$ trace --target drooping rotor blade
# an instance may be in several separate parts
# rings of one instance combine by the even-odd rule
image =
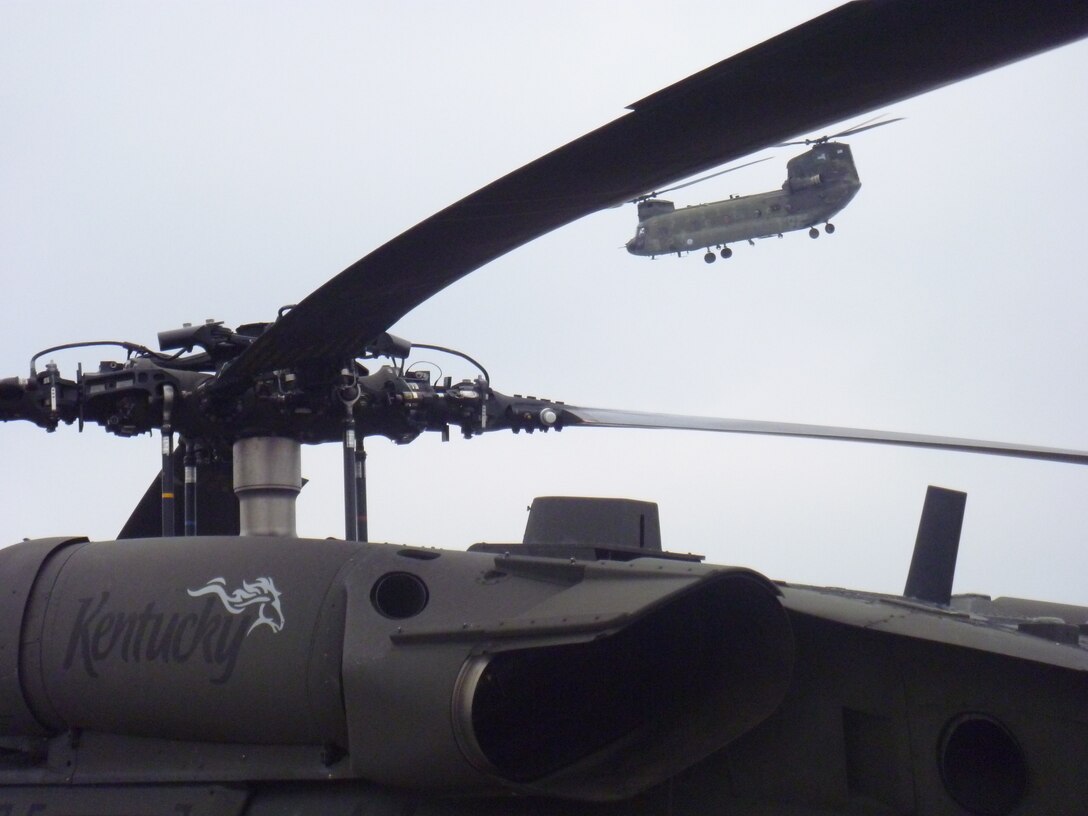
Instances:
[[[563,404],[562,425],[571,426],[687,430],[841,440],[1008,456],[1021,458],[1088,465],[1088,451],[1082,451],[898,432],[768,421],[703,417],[569,406]]]
[[[731,172],[768,160],[773,157],[768,156],[738,165],[733,166],[698,178],[690,181],[647,194],[641,196],[626,203],[637,203],[670,192],[688,187],[719,176]]]
[[[344,270],[284,315],[221,373],[215,387],[228,389],[244,385],[256,374],[313,360],[340,360],[359,354],[369,340],[392,326],[403,315],[454,281],[524,243],[587,214],[722,165],[789,138],[1078,39],[1088,34],[1088,0],[1049,2],[1031,0],[928,2],[921,0],[868,0],[850,3],[702,71],[630,106],[632,112],[508,175],[425,220]]]

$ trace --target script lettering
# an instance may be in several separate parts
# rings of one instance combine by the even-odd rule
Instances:
[[[81,667],[90,678],[97,678],[110,661],[117,659],[124,663],[187,664],[196,660],[210,666],[209,681],[216,684],[226,683],[234,673],[244,640],[260,620],[258,609],[247,609],[244,614],[223,609],[216,596],[203,597],[199,613],[176,611],[168,614],[158,609],[155,602],[149,602],[139,611],[127,611],[110,608],[111,592],[103,591],[99,596],[80,598],[68,642],[63,668]]]

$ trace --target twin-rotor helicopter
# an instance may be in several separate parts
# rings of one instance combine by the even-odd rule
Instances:
[[[780,237],[787,232],[807,229],[811,239],[819,236],[818,224],[823,224],[826,234],[832,234],[836,229],[829,219],[843,209],[855,196],[861,185],[850,146],[834,140],[902,120],[898,118],[873,123],[872,119],[841,132],[813,139],[785,142],[776,146],[805,145],[810,148],[787,162],[787,177],[780,189],[746,196],[731,196],[726,200],[690,206],[677,210],[674,203],[659,196],[768,159],[761,159],[725,169],[689,182],[641,196],[631,202],[637,204],[638,224],[635,236],[625,246],[631,254],[650,257],[705,249],[704,261],[709,264],[716,260],[715,247],[724,260],[734,253],[728,244],[775,236]]]

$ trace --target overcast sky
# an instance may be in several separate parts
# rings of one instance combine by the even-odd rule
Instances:
[[[256,3],[0,2],[0,264],[7,287],[0,304],[0,376],[24,375],[33,352],[65,341],[114,339],[154,346],[156,332],[212,317],[234,325],[267,319],[394,235],[506,172],[622,114],[625,105],[836,5],[816,2],[745,3],[661,2]],[[488,367],[495,388],[591,406],[854,426],[1088,449],[1088,289],[1083,272],[1087,44],[1081,43],[893,107],[906,120],[850,139],[864,186],[830,235],[813,242],[802,233],[737,247],[732,259],[707,266],[697,254],[650,261],[621,251],[636,226],[633,206],[599,213],[513,252],[439,294],[393,327],[400,337],[461,348]],[[969,492],[955,589],[1088,604],[1088,468],[831,442],[675,432],[571,429],[560,434],[369,444],[372,539],[462,548],[477,540],[518,541],[532,496],[562,494],[626,496],[660,501],[665,547],[754,568],[776,579],[900,592],[927,483]],[[48,434],[23,422],[0,427],[0,539],[73,534],[113,538],[158,468],[157,438],[117,439],[94,427]],[[317,537],[342,534],[339,450],[305,448],[299,532]],[[680,205],[777,188],[784,177],[788,148],[769,161],[674,194]],[[68,376],[105,356],[93,350],[55,357]],[[424,353],[456,379],[473,373],[464,363]]]

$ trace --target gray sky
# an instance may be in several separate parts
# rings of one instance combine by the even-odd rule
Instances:
[[[50,344],[118,338],[154,346],[155,332],[210,317],[237,324],[269,319],[357,259],[436,210],[616,116],[632,101],[836,5],[808,1],[753,5],[705,2],[552,2],[546,8],[501,2],[417,3],[0,3],[0,266],[8,287],[0,306],[0,377],[25,373],[30,355]],[[851,139],[864,188],[836,221],[838,233],[812,241],[800,233],[736,248],[733,259],[706,266],[698,255],[650,261],[618,250],[634,231],[633,207],[601,212],[511,253],[437,295],[393,328],[403,338],[461,348],[488,366],[495,388],[592,406],[844,425],[1088,449],[1087,286],[1082,273],[1086,44],[1082,43],[896,106],[887,112],[907,120]],[[623,495],[660,501],[665,547],[757,569],[776,579],[900,592],[927,483],[969,491],[956,589],[1088,603],[1088,468],[837,443],[674,432],[570,430],[559,434],[369,444],[372,538],[460,548],[478,540],[518,540],[535,494]],[[0,539],[74,533],[112,538],[159,467],[157,438],[126,440],[66,427],[51,436],[22,422],[0,427]],[[316,537],[341,534],[339,450],[305,448],[299,531]],[[776,188],[792,150],[778,150],[775,159],[674,194],[680,205]],[[105,356],[93,350],[55,358],[68,376]],[[422,353],[456,378],[473,373],[458,360]]]

